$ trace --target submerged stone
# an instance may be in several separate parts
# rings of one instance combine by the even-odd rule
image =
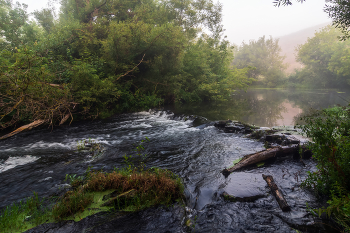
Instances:
[[[225,192],[221,195],[223,196],[225,200],[227,200],[235,202],[237,201],[242,202],[253,202],[261,198],[265,197],[265,195],[245,196],[247,197],[236,197],[228,194],[228,193]]]
[[[242,131],[244,129],[244,125],[243,128],[241,125],[237,125],[234,123],[228,123],[224,128],[224,132],[227,133],[234,133]]]
[[[225,128],[225,127],[227,123],[231,123],[233,121],[227,120],[229,121],[218,121],[214,123],[214,126],[218,128]]]

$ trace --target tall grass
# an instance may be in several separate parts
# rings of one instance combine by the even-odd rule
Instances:
[[[2,210],[0,217],[0,232],[21,232],[33,226],[39,225],[51,218],[50,213],[46,211],[42,204],[44,199],[39,200],[37,193],[34,193],[34,196],[26,199],[25,201],[20,201],[19,203],[15,203],[9,206]]]

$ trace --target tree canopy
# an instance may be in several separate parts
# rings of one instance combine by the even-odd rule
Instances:
[[[278,85],[281,81],[284,76],[284,71],[287,66],[283,63],[284,57],[280,55],[281,49],[278,43],[278,39],[274,39],[271,37],[266,40],[264,35],[256,41],[252,40],[247,43],[243,42],[241,46],[237,47],[235,53],[235,57],[233,63],[235,67],[240,68],[246,68],[251,67],[250,71],[248,72],[248,76],[256,80],[261,79],[262,84],[269,87],[274,87]]]
[[[349,71],[350,60],[349,56],[350,52],[349,48],[350,46],[350,41],[339,41],[338,37],[342,32],[338,29],[331,26],[327,26],[318,32],[316,32],[314,37],[308,39],[306,43],[297,47],[297,60],[304,65],[303,71],[298,71],[294,81],[298,83],[303,83],[308,84],[311,86],[324,88],[337,87],[345,87],[350,85],[350,69]]]

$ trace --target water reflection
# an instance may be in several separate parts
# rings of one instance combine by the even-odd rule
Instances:
[[[180,114],[191,114],[203,116],[211,120],[220,120],[227,119],[236,120],[260,126],[266,126],[270,127],[274,126],[293,125],[295,124],[294,118],[303,112],[307,112],[311,109],[319,109],[333,106],[337,104],[342,105],[347,105],[350,100],[349,92],[339,92],[332,90],[286,90],[264,89],[251,89],[246,92],[243,91],[237,92],[233,95],[231,100],[226,102],[194,104],[188,104],[172,106],[166,108]]]

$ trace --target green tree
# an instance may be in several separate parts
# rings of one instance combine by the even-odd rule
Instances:
[[[266,40],[264,35],[256,41],[252,40],[248,43],[244,43],[236,49],[235,57],[233,61],[234,66],[238,68],[251,67],[255,67],[249,71],[249,77],[256,79],[262,79],[263,84],[270,87],[274,87],[281,83],[282,79],[284,76],[284,70],[287,66],[283,63],[284,57],[280,55],[281,49],[278,44],[278,40],[271,37]]]
[[[0,42],[0,49],[13,49],[18,48],[29,43],[34,43],[36,39],[40,34],[41,32],[37,25],[33,22],[28,21],[27,4],[20,4],[19,2],[13,3],[12,0],[0,0],[0,36],[2,39]]]
[[[3,44],[7,46],[6,56],[0,57],[3,61],[1,81],[10,85],[10,77],[17,77],[19,71],[35,76],[25,76],[32,87],[31,96],[41,96],[38,86],[56,87],[57,91],[66,90],[65,107],[57,107],[49,103],[41,104],[55,113],[47,117],[42,114],[35,114],[34,108],[26,108],[28,102],[23,102],[19,96],[27,95],[29,90],[23,87],[26,92],[10,92],[0,98],[1,106],[2,123],[6,127],[16,123],[41,118],[46,119],[53,124],[60,121],[67,111],[73,116],[94,117],[107,117],[117,112],[138,110],[159,105],[163,102],[186,101],[224,100],[234,89],[246,87],[250,80],[246,75],[247,68],[239,69],[231,67],[232,49],[229,43],[222,38],[221,4],[214,4],[212,0],[130,0],[104,0],[62,0],[59,16],[55,19],[51,8],[36,11],[34,15],[38,23],[29,22],[25,7],[21,5],[14,5],[9,1],[2,2],[0,15],[7,22],[20,22],[12,25],[2,24]],[[24,52],[36,62],[22,65],[15,58]],[[20,117],[19,110],[28,109],[26,118]],[[49,75],[47,80],[42,80],[42,67]],[[50,95],[42,90],[41,92],[57,101],[58,95]],[[34,34],[24,29],[27,25],[32,26]],[[8,117],[18,113],[18,117],[10,122]],[[17,85],[2,88],[13,90]],[[203,33],[202,28],[206,28],[207,34]],[[19,108],[19,101],[24,106]]]
[[[51,9],[46,8],[39,11],[38,10],[34,12],[34,15],[36,19],[38,22],[47,33],[49,33],[54,26],[54,19],[53,10]]]
[[[320,31],[315,33],[315,37],[309,38],[305,44],[301,45],[297,48],[297,60],[305,65],[304,70],[306,70],[309,75],[298,79],[303,79],[303,82],[315,86],[324,88],[335,87],[342,87],[347,84],[350,77],[350,70],[346,67],[350,64],[349,51],[350,42],[338,40],[338,36],[341,35],[341,31],[331,26],[327,26]]]

